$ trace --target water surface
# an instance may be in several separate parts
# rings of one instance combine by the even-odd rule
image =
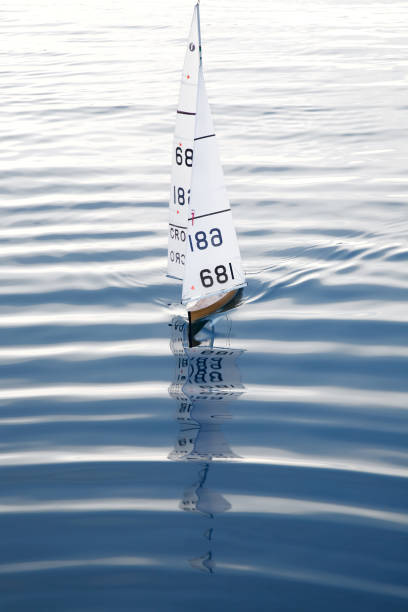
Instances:
[[[56,3],[5,0],[1,9],[1,104],[0,349],[0,444],[1,512],[0,601],[6,611],[197,610],[407,610],[408,257],[407,168],[407,4],[401,1],[295,1],[219,3],[207,0],[201,4],[204,67],[230,199],[248,281],[241,306],[215,322],[216,345],[244,351],[235,364],[242,387],[212,427],[201,414],[192,432],[180,416],[180,401],[169,393],[179,374],[178,357],[169,349],[179,287],[165,276],[170,152],[183,52],[193,4],[179,0],[148,5],[123,0]],[[175,456],[190,435],[200,442],[200,456]],[[200,337],[204,344],[211,340],[208,328]]]

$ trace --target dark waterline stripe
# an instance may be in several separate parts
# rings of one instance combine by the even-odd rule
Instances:
[[[177,110],[177,114],[191,115],[195,115],[197,114],[193,112],[189,112],[178,110]]]
[[[188,219],[190,221],[194,219],[194,220],[209,216],[210,216],[227,212],[231,212],[231,209],[226,209],[224,210],[218,211],[198,216],[195,216]]]
[[[196,138],[194,138],[194,141],[196,141],[207,138],[212,137],[213,137],[217,134],[213,133],[215,134],[212,134]]]

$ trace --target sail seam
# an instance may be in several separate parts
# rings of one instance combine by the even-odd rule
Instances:
[[[194,220],[209,216],[223,213],[227,212],[231,212],[231,210],[230,208],[222,210],[209,213],[203,215],[195,216],[194,215]],[[187,220],[192,221],[193,219],[193,217],[192,217]]]
[[[214,133],[215,134],[211,134],[195,138],[194,137],[194,141],[195,141],[211,137],[215,137],[216,134]]]

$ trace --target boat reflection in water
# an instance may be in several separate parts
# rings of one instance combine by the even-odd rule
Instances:
[[[214,322],[207,320],[191,326],[182,317],[174,317],[171,324],[172,330],[170,346],[176,360],[176,366],[174,380],[169,389],[169,393],[179,404],[176,414],[176,419],[180,427],[174,450],[168,455],[171,460],[197,462],[198,466],[196,482],[186,489],[179,506],[183,511],[199,513],[211,519],[216,515],[228,511],[232,506],[219,492],[209,489],[207,483],[212,460],[236,459],[240,457],[233,452],[225,438],[222,425],[232,417],[227,405],[244,393],[237,361],[243,350],[214,346],[215,336]],[[213,528],[209,527],[204,533],[209,549],[205,554],[190,561],[191,566],[202,571],[212,573],[215,567],[212,551]]]

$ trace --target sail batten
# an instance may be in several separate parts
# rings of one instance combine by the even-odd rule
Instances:
[[[196,141],[207,138],[214,137],[217,135],[214,133],[213,134],[209,134],[207,135],[194,138],[194,141]]]

